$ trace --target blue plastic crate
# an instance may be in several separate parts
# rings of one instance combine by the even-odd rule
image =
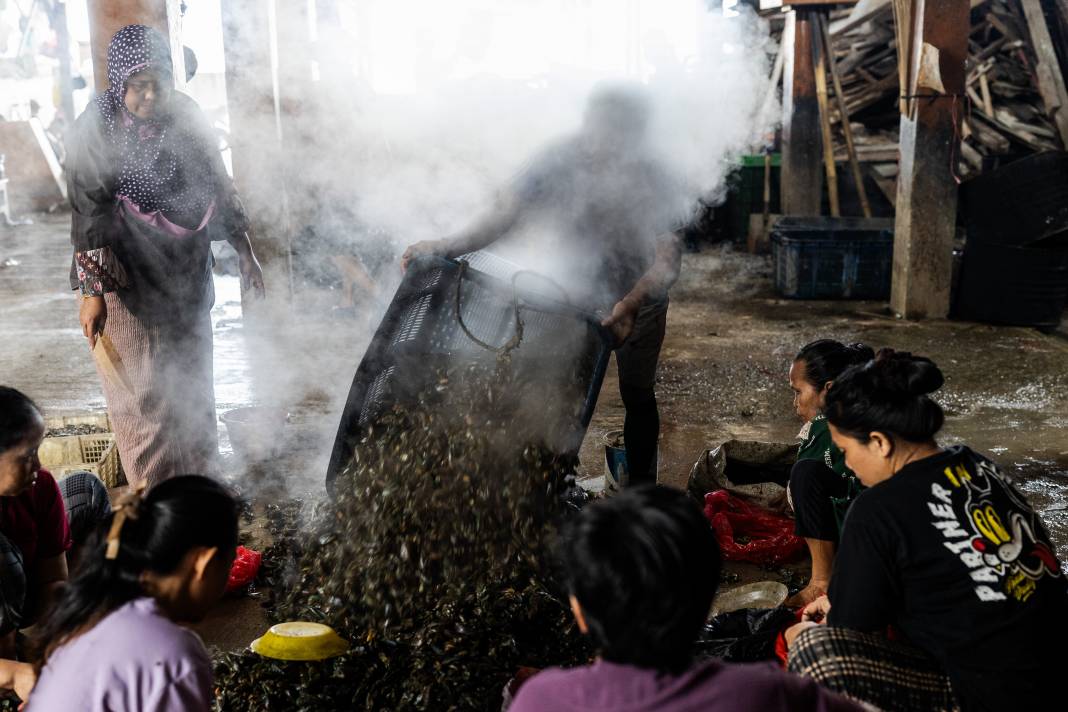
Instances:
[[[525,405],[539,408],[539,420],[550,421],[555,417],[562,427],[563,437],[551,444],[562,454],[577,454],[593,412],[613,346],[611,334],[600,325],[598,317],[562,302],[557,288],[546,280],[486,253],[475,253],[461,258],[468,264],[461,270],[460,262],[433,257],[417,258],[409,267],[357,369],[342,416],[327,473],[328,487],[348,462],[364,428],[395,407],[419,407],[435,389],[442,374],[479,366],[492,369],[499,355],[491,348],[506,345],[516,332],[516,303],[523,323],[522,340],[509,356],[512,373],[539,394],[538,403]]]
[[[837,218],[815,217],[809,218],[787,217],[777,221],[770,232],[775,272],[775,288],[782,297],[797,299],[861,299],[882,300],[890,297],[893,259],[893,219]]]

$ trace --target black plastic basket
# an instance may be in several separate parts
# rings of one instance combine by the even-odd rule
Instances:
[[[1068,300],[1068,250],[1031,248],[1012,245],[976,244],[969,243],[964,252],[960,286],[957,292],[953,313],[954,318],[975,321],[1053,329],[1061,323]]]
[[[395,407],[412,407],[425,402],[427,394],[434,391],[443,372],[475,366],[495,367],[500,351],[515,336],[517,309],[523,324],[521,341],[509,354],[511,370],[552,389],[565,377],[571,388],[562,400],[546,397],[537,403],[547,421],[556,416],[565,420],[566,436],[559,445],[562,454],[576,454],[591,419],[613,345],[611,336],[594,315],[568,305],[551,282],[485,253],[474,253],[456,261],[429,256],[416,259],[409,266],[355,374],[342,416],[327,472],[328,488],[349,460],[364,428]],[[570,394],[583,399],[581,404],[564,402]]]
[[[965,219],[969,246],[980,244],[987,245],[1025,246],[1058,233],[1068,232],[1068,152],[1056,151],[1034,154],[978,176],[963,183],[960,190],[961,209]]]
[[[893,220],[877,218],[810,218],[788,217],[776,222],[771,232],[776,288],[783,297],[799,299],[888,299],[890,294],[893,256]]]

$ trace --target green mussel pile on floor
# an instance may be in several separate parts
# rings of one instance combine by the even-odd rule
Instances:
[[[273,621],[308,620],[329,624],[351,643],[349,653],[320,663],[272,661],[249,652],[222,654],[216,664],[217,707],[221,710],[429,709],[500,710],[503,688],[520,667],[577,664],[591,653],[577,631],[552,574],[550,550],[554,526],[563,512],[558,493],[561,476],[573,464],[534,444],[500,441],[500,413],[491,408],[470,408],[476,415],[440,417],[426,412],[392,413],[364,432],[350,464],[337,478],[334,494],[300,523],[283,507],[274,509],[275,544],[266,552],[266,570],[272,590],[269,613]]]

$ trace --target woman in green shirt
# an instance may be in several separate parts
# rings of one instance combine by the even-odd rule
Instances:
[[[799,436],[801,440],[797,460],[791,472],[788,490],[796,518],[795,533],[805,539],[812,559],[812,569],[808,585],[786,602],[792,606],[803,606],[825,593],[829,585],[839,531],[846,509],[861,487],[855,476],[846,466],[843,454],[832,441],[826,417],[822,412],[827,392],[834,380],[850,366],[874,359],[874,350],[862,344],[845,345],[837,341],[822,338],[804,346],[794,359],[789,374],[796,412],[806,423]]]

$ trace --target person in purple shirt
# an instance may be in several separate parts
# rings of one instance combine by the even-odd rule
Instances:
[[[693,649],[716,592],[720,571],[720,554],[711,527],[694,502],[682,492],[646,484],[588,506],[561,536],[560,552],[572,609],[580,630],[591,637],[599,656],[591,665],[572,669],[547,668],[521,685],[508,712],[624,710],[628,712],[661,711],[669,712],[759,710],[763,712],[853,712],[863,707],[769,663],[729,664],[716,659],[694,661]]]
[[[211,710],[213,698],[212,662],[198,636],[178,623],[200,621],[223,594],[237,545],[238,506],[231,494],[215,481],[195,474],[168,479],[153,488],[143,500],[134,492],[116,509],[109,528],[100,530],[88,543],[78,570],[50,616],[43,623],[36,643],[42,652],[38,678],[27,703],[27,712],[131,712],[142,711],[195,712]]]

